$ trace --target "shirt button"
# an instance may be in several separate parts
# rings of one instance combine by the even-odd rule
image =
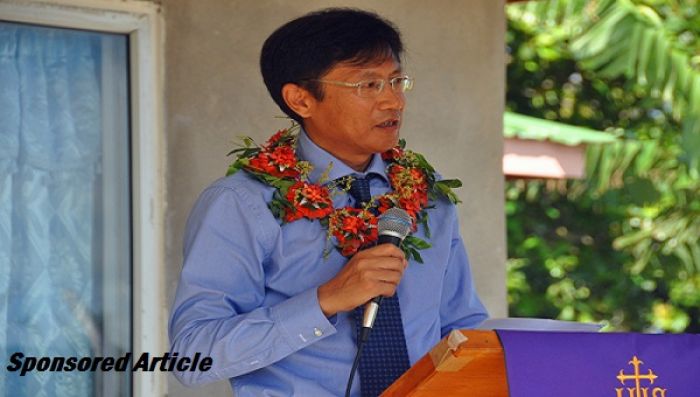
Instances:
[[[314,335],[318,337],[322,336],[323,334],[322,330],[318,328],[314,328]]]

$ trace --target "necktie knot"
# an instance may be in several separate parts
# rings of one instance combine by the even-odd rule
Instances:
[[[348,192],[355,200],[355,207],[359,208],[371,201],[371,195],[369,181],[369,176],[367,177],[353,177],[350,188]]]

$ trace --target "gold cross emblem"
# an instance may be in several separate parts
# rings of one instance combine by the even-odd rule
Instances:
[[[634,374],[629,375],[624,373],[622,369],[620,371],[617,378],[623,386],[626,386],[625,381],[634,381],[634,387],[627,388],[630,397],[648,397],[649,393],[649,387],[642,387],[641,381],[645,380],[649,382],[649,385],[653,385],[658,376],[650,369],[649,369],[647,374],[641,374],[640,369],[640,365],[644,363],[635,356],[633,356],[632,360],[627,363],[634,367]],[[652,396],[656,397],[658,395],[665,396],[666,389],[657,388],[652,389]],[[618,397],[622,397],[623,390],[621,387],[620,389],[616,389]]]

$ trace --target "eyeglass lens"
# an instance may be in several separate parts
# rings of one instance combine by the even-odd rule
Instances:
[[[368,81],[358,85],[358,92],[361,96],[378,95],[382,92],[387,81],[382,79],[376,79],[378,80]],[[404,93],[412,88],[413,82],[411,78],[404,76],[396,77],[389,80],[389,85],[394,92]]]

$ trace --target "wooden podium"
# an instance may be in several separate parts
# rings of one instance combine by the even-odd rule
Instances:
[[[503,349],[495,331],[462,330],[453,332],[441,341],[425,356],[384,391],[383,396],[410,396],[414,397],[427,396],[454,396],[509,397]]]

